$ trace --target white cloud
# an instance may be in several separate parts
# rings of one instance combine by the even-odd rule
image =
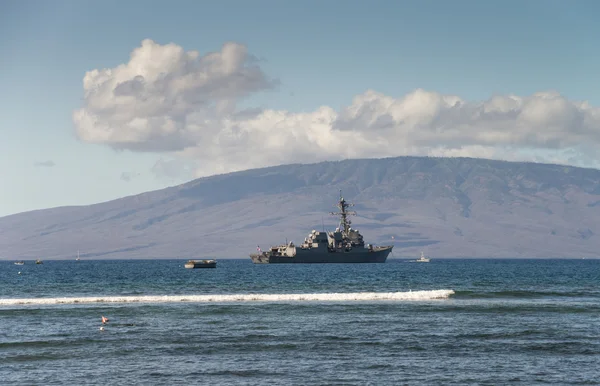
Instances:
[[[73,117],[78,136],[85,141],[95,143],[104,143],[114,147],[143,151],[176,151],[208,141],[220,130],[219,121],[236,110],[236,101],[250,94],[273,86],[274,82],[268,79],[248,53],[245,46],[234,43],[226,43],[219,52],[208,53],[202,57],[197,51],[186,51],[181,47],[174,44],[161,45],[149,40],[144,40],[141,45],[132,52],[129,62],[110,69],[88,71],[83,79],[85,106],[75,111]]]
[[[72,114],[78,135],[84,141],[137,151],[165,152],[170,156],[187,158],[197,165],[196,176],[291,162],[308,162],[348,158],[408,155],[458,156],[557,162],[569,164],[598,164],[597,148],[600,143],[600,109],[585,102],[572,101],[555,92],[541,92],[528,96],[496,95],[485,101],[465,101],[459,97],[418,89],[398,99],[370,90],[354,97],[350,105],[338,111],[326,106],[310,112],[299,113],[273,110],[238,110],[237,103],[240,99],[274,86],[275,82],[269,79],[243,45],[226,43],[220,51],[201,55],[173,44],[161,45],[147,39],[133,51],[129,62],[110,69],[89,71],[84,78],[85,105]],[[162,164],[157,166],[158,174],[173,175],[173,171]]]

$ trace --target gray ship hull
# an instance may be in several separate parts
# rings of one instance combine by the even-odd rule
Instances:
[[[258,254],[249,254],[254,264],[268,264],[319,263],[385,263],[389,254],[392,250],[393,246],[387,246],[385,247],[378,247],[374,250],[370,251],[366,249],[354,250],[347,252],[335,252],[303,250],[299,249],[293,257],[277,255],[271,255],[269,251]]]

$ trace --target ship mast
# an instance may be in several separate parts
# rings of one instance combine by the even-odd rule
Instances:
[[[336,215],[340,216],[340,227],[344,236],[348,238],[351,222],[348,216],[352,215],[356,215],[356,212],[346,210],[350,207],[354,206],[354,204],[349,203],[345,201],[340,190],[340,198],[337,206],[340,210],[340,212],[330,212],[331,215]]]

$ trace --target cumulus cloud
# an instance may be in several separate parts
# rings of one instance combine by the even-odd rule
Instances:
[[[83,84],[86,103],[72,115],[78,135],[83,141],[105,144],[114,148],[141,151],[163,152],[171,156],[193,160],[197,176],[291,162],[309,162],[361,157],[380,157],[405,155],[457,156],[556,162],[570,164],[598,164],[597,150],[600,143],[600,109],[582,101],[571,101],[555,91],[541,92],[526,96],[496,95],[482,101],[467,101],[458,96],[417,89],[401,97],[394,97],[370,90],[354,97],[349,105],[339,110],[324,105],[313,111],[300,113],[280,110],[239,109],[238,104],[241,99],[276,86],[242,44],[226,43],[220,51],[203,54],[172,44],[162,45],[146,39],[132,53],[129,62],[110,69],[94,70],[86,73]],[[154,173],[173,175],[164,160]]]
[[[34,166],[41,167],[51,167],[55,166],[55,165],[54,161],[50,160],[46,160],[48,161],[35,162],[34,165]]]

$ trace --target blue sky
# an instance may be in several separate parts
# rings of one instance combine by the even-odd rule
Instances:
[[[0,1],[0,104],[3,108],[0,117],[0,216],[47,207],[89,204],[177,184],[202,175],[289,162],[311,162],[315,160],[403,155],[465,155],[517,160],[533,160],[597,167],[595,154],[598,147],[600,63],[598,46],[600,3],[593,1],[324,1],[174,1],[168,2],[16,1]],[[86,71],[112,69],[129,62],[131,53],[149,38],[157,47],[171,43],[201,56],[221,50],[225,42],[234,42],[236,55],[248,51],[247,62],[260,70],[252,76],[273,81],[260,87],[248,80],[243,87],[226,77],[213,85],[238,85],[225,102],[236,105],[225,113],[197,105],[202,114],[184,118],[176,138],[160,124],[123,128],[114,122],[125,122],[113,112],[132,108],[132,104],[107,94],[85,97],[83,83]],[[259,108],[264,112],[247,120],[232,120],[231,113],[246,108]],[[497,121],[472,117],[483,104],[501,116]],[[78,108],[94,118],[94,124],[77,122],[73,115]],[[105,121],[120,132],[105,138],[100,127]],[[384,141],[388,146],[380,152],[368,142]],[[511,95],[519,98],[509,112],[505,106]],[[350,148],[337,146],[334,141],[358,143]],[[451,110],[459,96],[461,111]],[[157,112],[144,111],[142,118],[156,116]],[[143,113],[128,111],[126,120]],[[210,95],[198,88],[191,91],[203,96]],[[224,101],[203,99],[203,103],[216,104]],[[99,111],[99,104],[113,108]],[[151,97],[160,96],[154,86]],[[390,120],[382,130],[378,123]],[[172,110],[164,116],[174,118]]]

